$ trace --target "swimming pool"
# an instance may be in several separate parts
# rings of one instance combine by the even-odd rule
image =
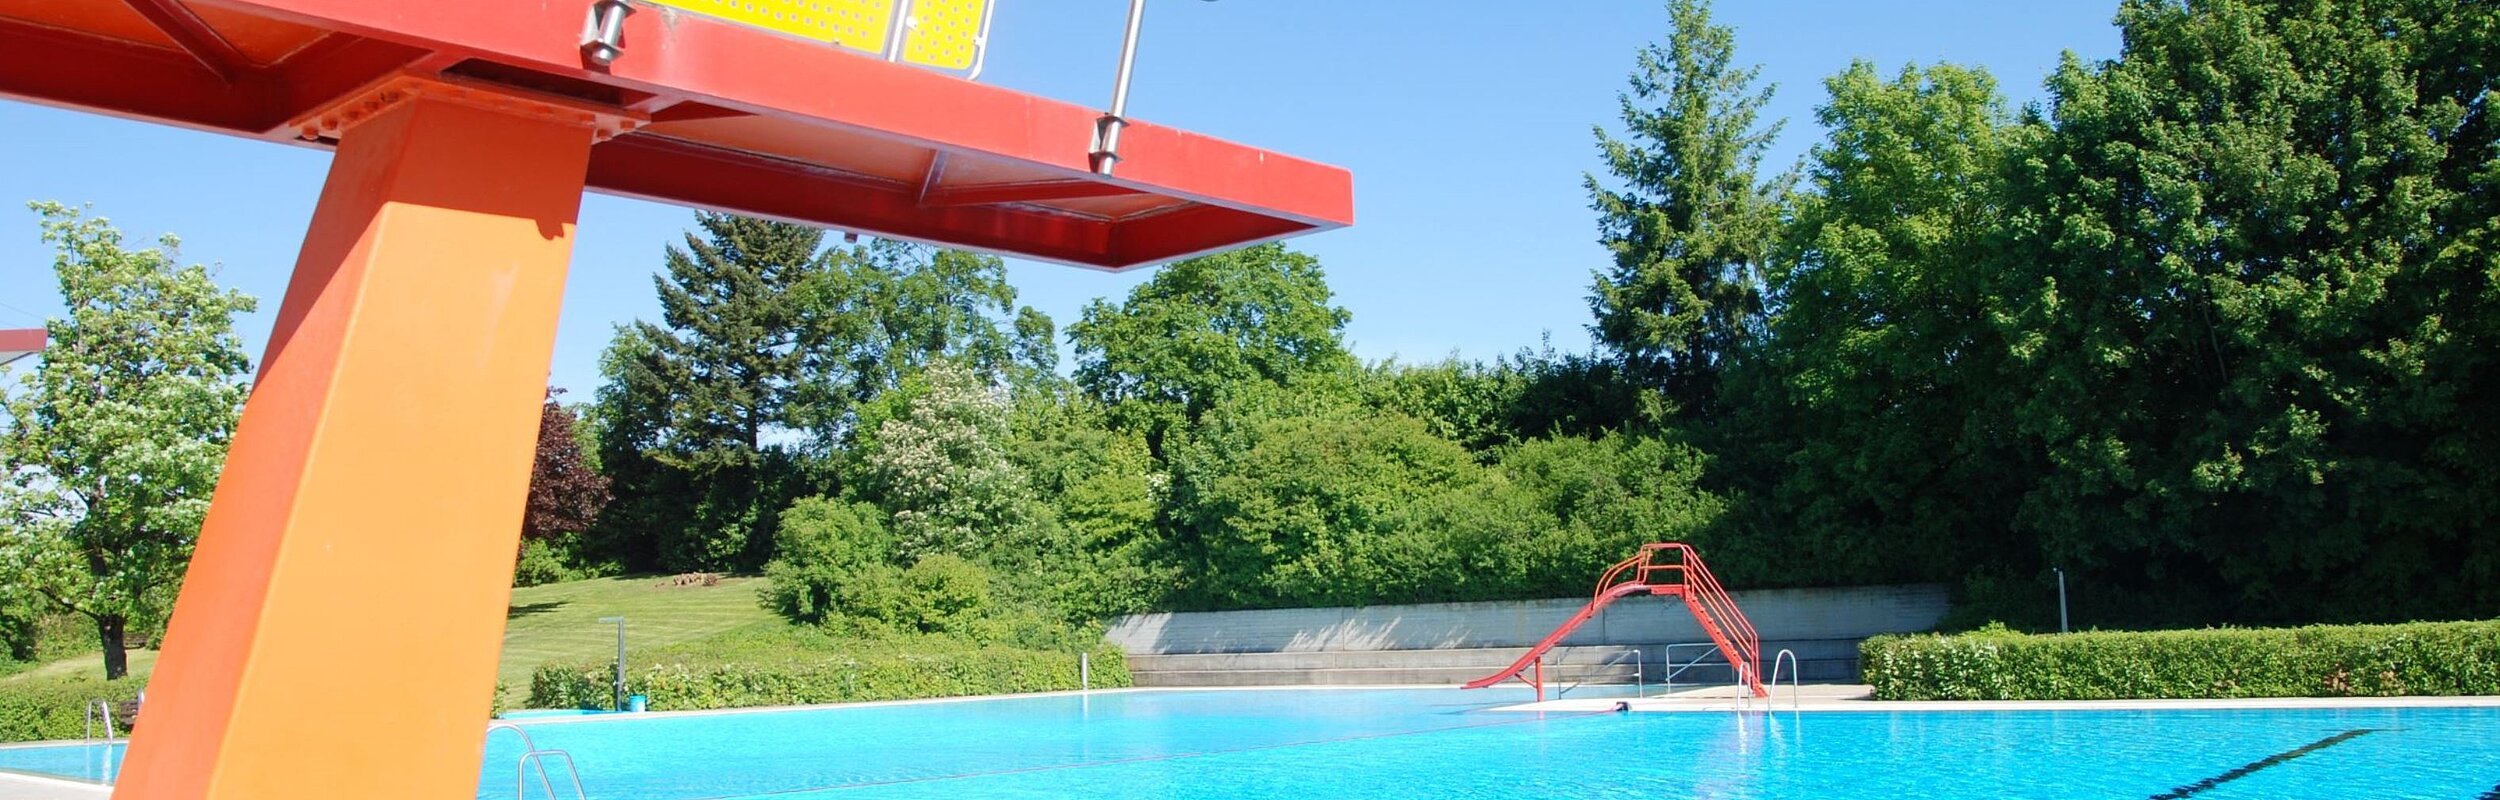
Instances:
[[[1793,797],[2500,798],[2500,708],[2431,708],[2175,711],[1848,712],[1519,714],[1486,709],[1526,699],[1521,691],[1416,690],[1143,691],[727,714],[560,718],[523,723],[539,746],[571,751],[593,800],[686,800],[745,797],[804,798],[1472,798]],[[500,731],[491,737],[479,798],[511,798],[517,738]],[[80,747],[0,749],[0,768],[69,774],[37,763],[76,764]]]

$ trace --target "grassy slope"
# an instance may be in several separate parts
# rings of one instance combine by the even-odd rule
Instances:
[[[633,651],[681,643],[752,625],[782,626],[782,620],[759,606],[756,593],[765,583],[762,578],[729,578],[714,586],[662,587],[663,579],[650,576],[586,580],[513,590],[499,679],[505,683],[508,701],[516,701],[527,694],[530,673],[545,662],[613,658],[615,647],[614,627],[596,622],[601,616],[626,616],[629,667]]]
[[[689,641],[752,625],[780,626],[781,620],[759,606],[755,595],[765,582],[759,578],[727,578],[716,586],[663,587],[663,577],[645,576],[587,580],[513,590],[498,678],[505,684],[507,703],[526,697],[530,673],[539,665],[554,660],[579,661],[613,657],[615,644],[614,627],[596,622],[601,617],[622,615],[627,618],[628,659],[636,651]],[[0,685],[36,677],[64,677],[80,674],[101,675],[101,657],[90,650],[0,677]],[[133,677],[145,677],[155,664],[155,651],[132,650],[129,657]]]

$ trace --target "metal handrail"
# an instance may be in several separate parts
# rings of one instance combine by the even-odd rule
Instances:
[[[1742,712],[1753,706],[1753,692],[1750,692],[1750,686],[1745,680],[1745,665],[1735,665],[1735,710]]]
[[[1798,709],[1800,703],[1801,687],[1801,661],[1791,649],[1783,648],[1776,654],[1768,683],[1775,688],[1780,674],[1780,664],[1784,661],[1788,664],[1792,690],[1791,697],[1793,711]]]
[[[1692,642],[1690,643],[1671,643],[1663,646],[1664,666],[1667,668],[1663,676],[1662,682],[1666,691],[1673,693],[1674,677],[1700,664],[1713,652],[1720,652],[1717,645],[1712,642]],[[1674,660],[1673,653],[1676,648],[1702,648],[1703,652],[1689,661],[1679,664]]]
[[[1625,652],[1617,652],[1605,657],[1582,672],[1578,680],[1556,692],[1555,696],[1559,698],[1571,691],[1586,684],[1591,674],[1609,667],[1618,666],[1628,655],[1635,663],[1634,673],[1636,690],[1636,698],[1642,696],[1645,666],[1645,660],[1641,649],[1636,646]]]
[[[85,705],[84,712],[85,722],[83,738],[91,742],[97,740],[94,734],[100,720],[105,735],[102,740],[108,743],[119,738],[113,722],[111,700],[99,698],[90,698]]]
[[[549,757],[563,758],[566,771],[576,793],[577,800],[587,800],[578,772],[577,764],[569,752],[559,749],[542,749],[537,747],[525,729],[511,722],[495,721],[488,726],[488,736],[497,730],[510,730],[520,738],[525,751],[516,762],[515,785],[515,800],[526,800],[525,787],[529,766],[536,764],[542,789],[550,800],[559,800],[546,763]]]
[[[1689,547],[1681,547],[1685,557],[1685,572],[1687,584],[1704,587],[1703,597],[1714,606],[1712,612],[1730,624],[1732,637],[1737,638],[1740,649],[1750,650],[1748,655],[1758,659],[1759,641],[1758,634],[1749,621],[1735,606],[1732,599],[1707,566],[1694,555]]]
[[[578,800],[587,800],[574,759],[567,751],[559,749],[533,750],[523,755],[521,764],[516,765],[516,800],[524,800],[522,793],[526,764],[535,762],[539,767],[542,785],[550,800],[559,800],[552,785],[547,779],[546,761],[550,758],[561,758]]]
[[[1640,553],[1611,565],[1598,581],[1592,595],[1592,599],[1603,597],[1624,571],[1639,564],[1644,568],[1633,577],[1636,582],[1647,583],[1647,565],[1643,563],[1649,559],[1651,550],[1644,548]]]
[[[1739,653],[1729,654],[1731,664],[1741,661],[1746,662],[1746,669],[1739,669],[1739,679],[1745,679],[1759,670],[1759,635],[1706,565],[1689,546],[1678,543],[1665,543],[1657,549],[1677,551],[1687,596],[1695,601],[1696,607],[1705,611],[1721,625]]]

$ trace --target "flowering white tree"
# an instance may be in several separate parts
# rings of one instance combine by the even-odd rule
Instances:
[[[910,401],[898,414],[878,424],[863,453],[864,476],[874,493],[894,516],[893,530],[903,562],[940,552],[973,557],[1009,539],[1031,521],[1033,498],[1029,480],[1011,460],[1005,445],[1010,434],[1010,401],[1003,389],[978,372],[950,361],[931,363],[913,386],[903,389]]]
[[[120,234],[103,219],[82,219],[79,211],[56,203],[37,203],[43,240],[59,248],[54,264],[68,316],[48,322],[50,341],[38,365],[5,400],[7,427],[0,442],[0,594],[88,617],[97,627],[107,679],[125,677],[127,635],[135,627],[142,632],[161,621],[181,581],[245,398],[249,364],[232,327],[232,315],[254,309],[254,298],[218,287],[206,267],[178,267],[171,235],[155,248],[123,249]]]

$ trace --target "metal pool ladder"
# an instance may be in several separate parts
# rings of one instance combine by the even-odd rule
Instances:
[[[1792,650],[1784,648],[1777,653],[1769,679],[1770,686],[1776,687],[1780,673],[1780,665],[1784,662],[1788,665],[1791,689],[1792,712],[1799,708],[1801,689],[1801,666],[1798,658]]]
[[[91,742],[96,740],[95,732],[100,723],[104,734],[103,741],[109,743],[119,738],[114,724],[112,703],[109,699],[91,698],[85,703],[85,727],[84,738]]]
[[[497,721],[489,725],[489,736],[497,729],[510,729],[521,739],[525,751],[516,763],[515,784],[515,800],[527,800],[525,786],[529,768],[535,764],[542,788],[549,800],[562,800],[557,794],[547,764],[550,759],[560,759],[575,792],[575,800],[587,800],[574,759],[568,752],[560,749],[541,749],[536,746],[525,729],[510,722]]]

